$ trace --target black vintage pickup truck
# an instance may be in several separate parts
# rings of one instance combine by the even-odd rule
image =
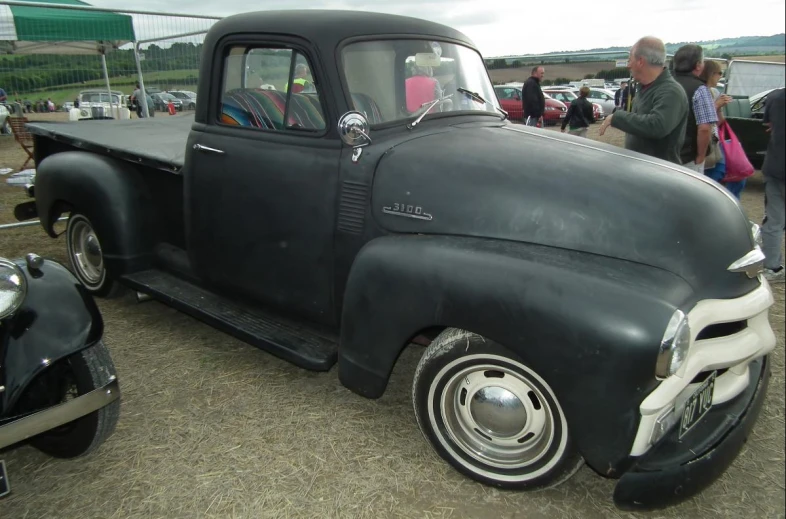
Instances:
[[[619,478],[614,499],[623,508],[657,508],[695,494],[721,474],[736,456],[759,415],[769,379],[768,355],[776,342],[767,318],[773,295],[760,274],[762,257],[753,228],[735,199],[718,185],[683,168],[611,146],[509,123],[501,110],[479,52],[465,35],[443,25],[379,13],[311,11],[249,13],[216,22],[205,39],[195,116],[33,125],[37,171],[34,200],[18,208],[18,218],[38,217],[52,238],[57,217],[68,213],[66,243],[75,273],[92,294],[111,296],[124,286],[148,295],[306,369],[327,370],[337,363],[341,383],[364,397],[379,398],[402,349],[414,341],[427,346],[414,376],[412,395],[417,423],[438,453],[462,473],[484,483],[514,489],[535,489],[565,481],[584,461],[603,476]]]

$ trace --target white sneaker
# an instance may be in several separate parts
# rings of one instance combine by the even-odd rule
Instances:
[[[776,283],[784,283],[786,280],[786,269],[782,266],[777,270],[770,269],[765,267],[763,274],[764,278],[771,284]]]

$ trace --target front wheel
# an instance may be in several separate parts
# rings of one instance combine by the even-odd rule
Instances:
[[[500,345],[475,334],[457,329],[447,329],[434,340],[424,354],[416,370],[413,386],[413,401],[416,417],[421,430],[440,456],[464,474],[475,480],[503,488],[520,489],[533,489],[556,485],[567,479],[579,469],[583,461],[573,444],[565,415],[554,393],[546,382],[514,354]]]
[[[116,376],[115,368],[109,353],[103,342],[99,341],[91,347],[74,354],[51,367],[48,373],[44,373],[36,388],[39,395],[43,392],[49,395],[47,405],[56,405],[77,396],[83,395],[107,384]],[[55,429],[42,433],[31,440],[32,445],[45,453],[58,458],[71,458],[88,454],[97,448],[114,432],[120,413],[120,400],[118,399],[96,411]]]
[[[103,252],[98,236],[89,219],[84,215],[77,213],[71,213],[67,223],[66,236],[67,249],[70,262],[75,275],[92,295],[109,298],[116,297],[122,294],[122,287],[109,277],[104,262]]]

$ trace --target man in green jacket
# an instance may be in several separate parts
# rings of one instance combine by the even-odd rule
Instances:
[[[608,127],[612,126],[626,133],[625,148],[682,165],[680,151],[683,145],[688,117],[688,100],[685,91],[674,79],[665,67],[666,59],[666,51],[662,40],[652,37],[643,37],[633,46],[630,52],[628,66],[634,80],[640,83],[631,112],[618,111],[606,118],[599,131],[602,136]]]

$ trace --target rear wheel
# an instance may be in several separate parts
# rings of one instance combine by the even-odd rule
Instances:
[[[575,473],[583,462],[572,442],[566,418],[554,393],[546,382],[513,353],[500,345],[474,334],[460,330],[448,329],[441,333],[426,350],[417,368],[413,385],[413,402],[418,423],[423,433],[441,457],[470,478],[499,487],[517,489],[534,489],[559,484]]]
[[[66,232],[66,241],[69,259],[75,275],[92,295],[110,298],[120,296],[123,290],[121,286],[109,277],[104,262],[103,251],[97,234],[88,218],[80,213],[73,213],[69,216]]]
[[[36,385],[30,387],[38,394],[33,396],[39,398],[43,392],[48,395],[46,406],[56,405],[87,393],[108,384],[116,375],[115,367],[104,343],[100,341],[91,347],[70,356],[60,361],[41,376]],[[58,458],[70,458],[85,455],[96,449],[114,432],[120,413],[120,400],[118,399],[96,411],[74,421],[41,434],[31,440],[32,445],[45,453]]]

